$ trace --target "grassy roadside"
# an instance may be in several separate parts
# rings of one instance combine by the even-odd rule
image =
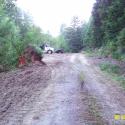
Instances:
[[[101,54],[96,52],[96,51],[87,50],[82,53],[86,54],[88,57],[92,57],[96,56],[96,57],[101,55]]]
[[[92,50],[88,49],[87,49],[82,53],[85,53],[87,56],[92,57],[112,57],[110,58],[115,59],[119,61],[124,61],[125,63],[125,54],[112,53],[112,54],[106,50],[105,50],[102,48],[93,50],[91,49]]]
[[[113,78],[111,79],[118,81],[125,89],[125,77],[123,73],[122,75],[122,69],[118,66],[113,64],[107,63],[103,63],[99,64],[100,69],[106,74],[111,76],[109,77]]]
[[[116,64],[114,64],[111,62],[106,62],[108,61],[102,62],[101,61],[98,63],[97,64],[104,73],[109,76],[114,80],[118,81],[119,82],[121,86],[125,88],[125,70],[120,66]],[[92,57],[98,57],[96,58],[101,57],[100,60],[104,58],[100,53],[97,52],[99,51],[93,51],[87,50],[89,51],[85,51],[84,54],[91,58]]]

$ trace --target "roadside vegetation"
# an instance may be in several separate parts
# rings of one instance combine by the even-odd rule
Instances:
[[[85,37],[83,39],[84,45],[93,49],[99,49],[102,55],[108,56],[111,55],[112,57],[120,60],[124,60],[125,48],[125,26],[124,21],[125,17],[125,13],[124,9],[125,5],[125,1],[123,0],[110,0],[104,1],[106,0],[99,1],[97,0],[93,8],[92,15],[92,17],[89,23],[84,26]]]
[[[110,74],[111,77],[115,80],[117,80],[125,89],[125,79],[124,72],[121,71],[123,71],[120,66],[114,64],[108,63],[102,63],[100,64],[99,65],[100,69],[103,71],[108,75]]]

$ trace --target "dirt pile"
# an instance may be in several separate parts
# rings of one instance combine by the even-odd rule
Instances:
[[[6,73],[1,73],[0,76],[0,125],[7,124],[7,121],[10,120],[10,121],[15,119],[18,120],[17,116],[23,117],[26,112],[28,112],[28,108],[30,109],[30,108],[33,104],[34,101],[42,90],[43,89],[48,86],[47,81],[50,79],[51,73],[50,69],[47,66],[39,65],[34,64],[34,65],[29,66],[22,69],[17,69],[17,70]],[[25,107],[28,107],[26,110],[25,111]]]

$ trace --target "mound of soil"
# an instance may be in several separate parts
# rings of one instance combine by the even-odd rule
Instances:
[[[48,83],[47,83],[51,76],[51,71],[47,66],[39,65],[37,65],[35,64],[28,67],[24,67],[21,69],[17,69],[17,70],[6,73],[1,73],[0,76],[0,123],[1,125],[6,124],[7,124],[7,121],[10,121],[15,119],[18,120],[18,119],[14,117],[18,117],[17,116],[23,117],[25,113],[27,113],[30,108],[37,97],[41,92],[44,88],[48,86]]]

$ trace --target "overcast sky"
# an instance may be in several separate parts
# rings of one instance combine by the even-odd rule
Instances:
[[[92,8],[95,1],[96,0],[18,0],[18,5],[24,10],[30,13],[32,16],[35,23],[36,24],[42,28],[44,32],[50,31],[50,33],[54,36],[58,35],[60,28],[61,24],[65,23],[65,24],[69,25],[73,16],[79,16],[80,18],[80,20],[88,21],[91,14]]]

